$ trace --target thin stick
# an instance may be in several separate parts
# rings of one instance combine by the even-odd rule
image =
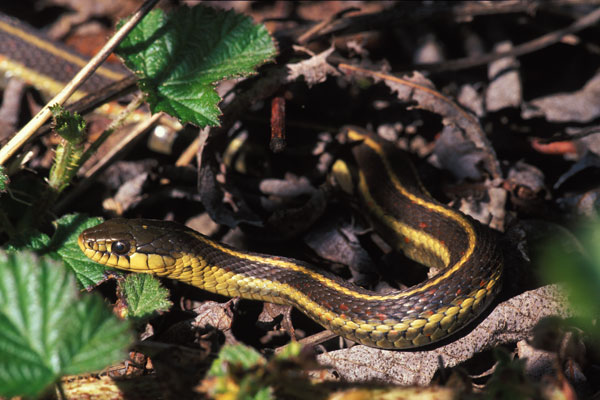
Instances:
[[[486,64],[501,58],[520,56],[534,52],[551,45],[560,42],[564,36],[581,30],[597,23],[600,19],[600,8],[594,9],[594,11],[579,19],[567,27],[548,33],[528,42],[515,46],[510,51],[489,53],[479,56],[462,58],[438,63],[424,64],[419,64],[413,65],[410,69],[424,70],[433,72],[450,71],[468,68]]]
[[[140,92],[121,112],[116,119],[112,121],[108,127],[103,132],[89,147],[82,156],[79,162],[81,166],[89,159],[108,138],[113,132],[121,127],[132,113],[144,103],[145,99],[145,95]]]
[[[134,129],[114,147],[98,162],[84,174],[85,179],[91,179],[97,175],[119,155],[131,142],[149,129],[162,117],[162,113],[158,113],[136,125]]]
[[[62,105],[100,65],[113,51],[134,27],[151,9],[159,0],[147,0],[134,15],[113,36],[105,45],[76,75],[72,80],[29,121],[5,146],[0,149],[0,165],[4,165],[7,160],[45,123],[51,115],[50,106],[56,104]]]

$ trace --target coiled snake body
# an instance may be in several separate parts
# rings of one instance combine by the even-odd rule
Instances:
[[[432,278],[408,289],[381,294],[358,287],[330,274],[321,272],[310,264],[298,260],[237,250],[212,240],[182,225],[164,221],[113,219],[85,231],[79,236],[79,245],[87,257],[100,263],[123,270],[147,273],[178,280],[218,294],[292,305],[326,328],[346,338],[374,347],[403,349],[421,346],[440,340],[468,324],[488,306],[499,290],[503,266],[496,235],[492,230],[433,199],[422,186],[411,164],[390,145],[373,135],[355,128],[346,128],[348,140],[361,142],[351,150],[359,169],[350,179],[355,179],[355,192],[373,225],[391,245],[404,251],[407,256],[426,265],[441,268],[441,272]]]

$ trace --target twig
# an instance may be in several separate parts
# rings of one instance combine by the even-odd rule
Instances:
[[[298,38],[297,42],[300,44],[304,44],[311,40],[311,39],[328,26],[348,13],[356,11],[360,11],[360,8],[354,7],[350,7],[343,10],[318,23],[310,28]]]
[[[597,23],[600,19],[600,8],[597,9],[576,21],[568,27],[551,32],[531,41],[516,46],[512,49],[508,51],[491,53],[480,56],[457,59],[438,63],[424,64],[416,64],[406,69],[408,70],[425,70],[433,72],[451,71],[483,65],[504,57],[515,57],[530,53],[560,42],[563,37],[567,35],[581,30]]]
[[[406,2],[400,7],[385,10],[375,13],[352,16],[335,21],[328,27],[321,29],[319,33],[310,38],[311,41],[334,35],[338,36],[371,30],[380,30],[385,28],[397,26],[405,21],[420,21],[429,19],[452,18],[462,20],[472,18],[476,16],[525,12],[530,14],[535,12],[541,5],[560,4],[561,1],[534,2],[528,1],[480,2],[463,1],[465,2],[445,2],[424,7],[422,3],[412,2]]]
[[[282,96],[275,96],[271,102],[271,131],[270,148],[275,153],[280,153],[286,148],[285,127],[286,122],[285,117],[285,98]]]
[[[573,130],[572,129],[573,133],[566,132],[558,134],[552,137],[548,138],[542,138],[538,139],[538,143],[544,144],[548,144],[556,142],[565,141],[570,141],[578,139],[594,134],[600,133],[600,125],[586,127],[581,129]]]
[[[85,179],[91,179],[103,170],[106,166],[108,164],[122,152],[132,141],[145,132],[160,119],[162,115],[161,113],[157,113],[147,120],[141,122],[124,138],[120,141],[118,145],[113,148],[97,163],[85,173]]]
[[[178,159],[175,164],[175,166],[180,167],[188,165],[192,160],[198,156],[198,165],[201,165],[201,156],[197,154],[201,154],[201,150],[206,142],[210,129],[209,127],[204,127],[206,128],[201,129],[198,135],[195,139],[184,151]]]
[[[82,156],[80,161],[80,165],[83,165],[98,149],[114,131],[122,126],[130,115],[145,101],[145,94],[140,93],[123,109],[119,115],[90,146]]]
[[[56,104],[63,105],[66,101],[99,66],[113,51],[135,26],[150,10],[159,0],[147,0],[140,8],[113,36],[105,45],[76,75],[55,97],[51,100],[10,140],[8,144],[0,149],[0,165],[2,165],[46,122],[51,115],[50,106]]]

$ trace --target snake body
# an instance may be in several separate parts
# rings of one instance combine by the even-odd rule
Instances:
[[[404,251],[407,256],[426,265],[441,268],[436,276],[408,289],[382,294],[361,288],[299,260],[238,250],[210,239],[184,226],[167,221],[114,219],[84,231],[79,238],[79,245],[87,257],[103,264],[123,270],[146,273],[178,280],[218,294],[292,305],[318,323],[339,335],[369,346],[398,349],[414,348],[441,340],[469,323],[489,305],[500,289],[503,263],[495,232],[467,216],[433,199],[422,186],[411,163],[392,146],[374,135],[355,128],[346,128],[348,140],[359,142],[352,150],[358,172],[353,175],[358,199],[376,229],[394,246]]]
[[[30,26],[18,20],[0,12],[0,74],[7,73],[11,76],[15,76],[34,86],[50,97],[58,93],[87,62],[88,58],[57,42],[48,39],[42,33]],[[105,65],[98,68],[94,74],[89,78],[73,96],[74,101],[80,98],[87,93],[91,93],[108,84],[124,78],[131,73],[125,68],[117,65]]]

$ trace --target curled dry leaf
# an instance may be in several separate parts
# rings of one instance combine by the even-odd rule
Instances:
[[[293,81],[297,79],[302,75],[304,78],[308,86],[311,87],[316,84],[324,82],[328,75],[338,76],[339,72],[327,62],[327,58],[334,50],[334,46],[308,59],[295,64],[288,64],[289,75],[288,76],[289,81]]]
[[[438,167],[442,168],[451,172],[457,180],[461,181],[465,179],[469,179],[477,181],[481,179],[481,173],[477,165],[485,160],[486,154],[482,150],[477,148],[473,143],[465,139],[461,132],[452,126],[446,126],[437,140],[434,147],[432,163]]]
[[[340,64],[339,69],[349,75],[364,76],[369,77],[376,81],[383,81],[391,90],[396,92],[399,100],[410,103],[416,103],[418,108],[422,108],[442,116],[444,125],[448,125],[455,128],[478,148],[485,153],[485,167],[493,178],[498,178],[502,175],[499,163],[494,150],[486,136],[477,118],[465,110],[456,103],[436,90],[432,82],[415,70],[412,77],[401,78],[385,73],[370,70],[346,64]]]
[[[357,227],[338,212],[330,212],[323,218],[308,232],[303,237],[304,243],[310,247],[321,258],[348,266],[354,281],[363,279],[365,273],[371,272],[375,263],[361,245],[357,236]]]
[[[534,326],[541,318],[552,315],[567,317],[573,313],[567,306],[563,292],[557,285],[549,285],[522,294],[501,303],[491,312],[487,318],[466,335],[446,345],[427,351],[400,352],[371,348],[360,345],[345,349],[319,355],[318,362],[336,371],[341,378],[350,381],[378,381],[395,384],[412,384],[425,385],[429,384],[435,372],[440,366],[453,367],[469,359],[476,354],[503,344],[516,342],[527,338]]]

